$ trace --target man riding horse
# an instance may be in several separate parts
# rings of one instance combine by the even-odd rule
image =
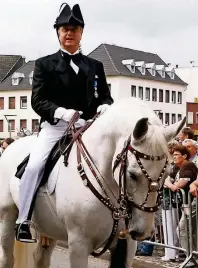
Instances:
[[[16,224],[16,240],[23,242],[33,242],[28,219],[32,202],[35,194],[41,181],[47,159],[52,149],[57,142],[64,134],[68,127],[68,123],[74,115],[76,111],[80,111],[81,117],[76,123],[78,127],[84,125],[86,121],[94,116],[98,112],[103,113],[113,102],[106,80],[104,70],[102,63],[83,55],[79,50],[79,47],[83,32],[84,22],[79,5],[74,5],[72,10],[68,4],[62,4],[60,13],[55,22],[54,27],[56,30],[60,44],[60,50],[54,54],[43,57],[36,60],[33,80],[31,101],[33,110],[41,117],[41,128],[34,149],[31,151],[29,161],[21,180],[20,189],[19,215]]]

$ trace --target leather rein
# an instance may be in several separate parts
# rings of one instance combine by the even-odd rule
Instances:
[[[118,228],[118,224],[121,219],[125,221],[126,229],[128,226],[128,222],[131,217],[131,212],[129,208],[129,204],[131,204],[135,207],[143,211],[150,213],[156,212],[158,210],[160,203],[159,193],[161,188],[160,182],[165,172],[168,162],[168,160],[165,154],[160,156],[152,156],[144,154],[136,150],[130,145],[131,141],[131,136],[126,140],[123,148],[120,154],[118,154],[114,162],[113,169],[113,174],[118,166],[120,165],[119,176],[119,197],[117,200],[118,207],[115,206],[111,201],[103,185],[100,180],[99,176],[105,180],[99,171],[92,158],[86,148],[82,140],[82,135],[93,123],[99,116],[97,113],[92,120],[88,121],[86,125],[78,130],[75,129],[74,123],[78,120],[79,116],[78,112],[75,113],[69,124],[69,128],[71,131],[73,137],[72,142],[75,142],[77,146],[77,170],[82,180],[84,185],[89,188],[94,195],[112,212],[112,216],[114,220],[112,231],[104,247],[99,253],[95,252],[90,253],[95,257],[98,257],[108,250],[117,232]],[[127,158],[128,152],[131,152],[136,158],[138,164],[141,170],[145,176],[148,180],[149,188],[145,201],[141,204],[137,204],[133,199],[127,192],[127,175],[126,175],[128,163]],[[164,166],[157,180],[153,181],[145,169],[141,162],[141,158],[146,160],[155,161],[159,161],[163,159],[166,159]],[[101,195],[91,182],[87,176],[84,169],[82,162],[82,156],[86,163],[99,185],[105,195]],[[158,194],[156,205],[152,207],[145,206],[147,203],[149,195],[153,192],[157,192]]]

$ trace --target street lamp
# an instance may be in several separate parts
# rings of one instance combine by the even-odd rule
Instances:
[[[16,116],[18,115],[5,115],[4,116],[8,124],[9,134],[10,139],[11,137],[11,129],[12,131],[11,127],[11,123],[10,123],[8,118],[6,117],[10,117],[11,116],[11,117]]]

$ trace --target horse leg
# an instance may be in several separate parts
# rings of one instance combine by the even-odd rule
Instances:
[[[68,244],[69,250],[69,254],[70,268],[87,268],[88,266],[88,258],[90,253],[89,250],[89,245],[88,241],[86,244],[87,239],[80,236],[80,233],[79,235],[75,235],[72,240],[70,239],[69,238]]]
[[[127,255],[126,268],[131,268],[132,266],[133,261],[136,253],[137,245],[137,241],[133,240],[130,238],[128,238],[127,241]]]
[[[35,252],[34,250],[33,256],[35,265],[34,267],[37,268],[48,268],[50,267],[51,257],[53,251],[56,245],[57,241],[52,239],[49,239],[49,244],[47,248],[42,247],[41,238],[40,236]]]
[[[16,208],[7,206],[2,207],[2,203],[1,205],[0,212],[0,268],[12,268],[13,266],[14,260],[13,256],[14,242],[14,232],[15,222],[17,217],[17,213]]]

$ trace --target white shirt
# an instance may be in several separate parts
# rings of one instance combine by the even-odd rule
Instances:
[[[79,68],[71,59],[70,64],[70,65],[76,73],[77,75],[79,71]],[[79,53],[79,49],[74,53],[72,54],[64,49],[62,47],[61,50],[62,51],[65,53],[69,54],[70,55],[74,55]]]
[[[57,108],[54,115],[55,121],[57,121],[57,119],[61,119],[63,116],[63,115],[66,111],[66,109],[62,107],[58,107],[60,108]],[[76,73],[77,75],[79,71],[79,68],[71,59],[70,64],[70,65]],[[61,51],[70,55],[74,55],[79,53],[79,49],[74,53],[72,54],[65,50],[66,49],[61,48]]]

